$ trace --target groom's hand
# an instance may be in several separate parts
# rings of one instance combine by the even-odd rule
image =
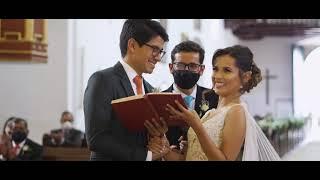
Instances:
[[[158,136],[156,137],[161,137],[168,131],[168,127],[166,122],[162,119],[164,118],[160,118],[160,123],[159,123],[153,118],[151,122],[148,120],[146,120],[144,124],[148,131],[149,135],[153,137]]]
[[[183,136],[181,136],[178,141],[181,142],[179,144],[181,153],[184,154],[186,154],[188,146],[188,142],[185,140],[183,140]]]
[[[150,139],[148,143],[148,151],[149,149],[152,153],[152,160],[156,160],[161,158],[167,154],[171,150],[170,147],[169,143],[165,136],[161,137],[154,137],[150,138]]]

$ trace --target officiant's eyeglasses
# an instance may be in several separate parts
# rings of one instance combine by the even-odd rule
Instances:
[[[154,56],[158,56],[160,53],[160,59],[162,59],[162,58],[165,54],[166,52],[162,49],[161,49],[156,46],[145,43],[145,45],[151,48],[152,48],[152,55]]]
[[[180,62],[174,62],[173,65],[174,69],[177,70],[186,70],[186,67],[188,67],[188,70],[194,72],[199,72],[201,68],[202,66],[203,68],[203,65],[194,63],[187,64]]]

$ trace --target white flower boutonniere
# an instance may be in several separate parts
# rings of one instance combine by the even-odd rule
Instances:
[[[25,145],[22,147],[21,154],[24,155],[26,153],[31,152],[31,148],[27,145]]]
[[[201,113],[200,111],[200,116],[202,116],[204,112],[205,113],[209,108],[209,101],[208,101],[204,99],[201,101],[200,107]]]
[[[23,151],[28,151],[30,149],[28,145],[24,145],[26,146],[23,146]]]

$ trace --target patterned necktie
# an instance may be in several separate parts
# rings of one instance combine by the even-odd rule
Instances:
[[[193,99],[193,97],[191,96],[188,96],[184,97],[184,100],[186,104],[189,109],[191,108],[191,103]]]
[[[142,91],[142,77],[138,75],[133,79],[133,83],[134,82],[136,86],[136,90],[138,95],[143,94]]]

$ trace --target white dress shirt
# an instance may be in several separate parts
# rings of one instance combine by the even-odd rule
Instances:
[[[20,144],[19,142],[19,147],[16,153],[16,155],[19,155],[21,150],[21,148],[22,150],[25,143],[27,141],[26,140],[22,141]],[[12,143],[13,148],[15,148],[17,145],[13,140]]]
[[[122,59],[120,62],[122,65],[130,81],[131,85],[132,88],[136,96],[137,94],[136,85],[133,80],[138,74],[136,72],[132,67],[129,67],[131,66],[124,61]],[[143,86],[142,84],[142,91],[144,95],[145,93],[144,84]]]

